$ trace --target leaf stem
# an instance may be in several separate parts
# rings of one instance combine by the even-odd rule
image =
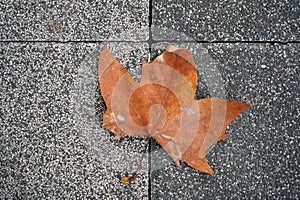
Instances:
[[[133,177],[136,177],[137,176],[137,172],[138,172],[141,166],[143,160],[147,151],[151,138],[150,136],[149,136],[146,143],[145,148],[143,152],[142,156],[139,162],[138,166],[136,170],[133,174]]]
[[[140,168],[141,168],[142,162],[144,158],[146,153],[151,140],[151,137],[149,136],[146,142],[145,148],[141,157],[138,165],[132,176],[124,176],[121,178],[121,182],[124,183],[126,183],[136,178],[137,176],[137,174]]]

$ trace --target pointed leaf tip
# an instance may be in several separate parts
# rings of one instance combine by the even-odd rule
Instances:
[[[212,169],[208,163],[207,159],[205,158],[207,157],[202,157],[204,158],[200,158],[188,161],[187,163],[192,167],[195,169],[199,170],[200,171],[211,175],[215,175],[215,173],[213,169]]]

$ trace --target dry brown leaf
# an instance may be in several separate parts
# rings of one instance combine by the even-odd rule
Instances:
[[[99,83],[101,92],[106,104],[107,109],[103,117],[103,126],[116,134],[115,138],[132,135],[137,136],[148,136],[154,138],[164,149],[167,152],[177,165],[179,165],[179,161],[183,161],[192,167],[203,172],[210,174],[215,174],[208,163],[205,154],[209,146],[220,140],[226,139],[225,131],[230,122],[236,118],[240,112],[252,106],[251,104],[216,98],[207,98],[199,100],[194,99],[197,81],[197,73],[192,55],[187,49],[177,48],[173,46],[169,46],[164,53],[159,56],[151,63],[143,62],[142,74],[140,83],[136,82],[127,71],[114,57],[108,50],[105,44],[100,55],[98,66]],[[128,181],[125,176],[124,182]]]

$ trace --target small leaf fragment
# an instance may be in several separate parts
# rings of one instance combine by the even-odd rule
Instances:
[[[124,184],[129,182],[129,181],[133,179],[133,176],[123,176],[122,178],[121,176],[120,182]]]

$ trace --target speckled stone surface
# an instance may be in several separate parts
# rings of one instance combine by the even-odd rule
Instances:
[[[0,73],[1,92],[0,99],[1,103],[0,166],[0,199],[31,199],[38,198],[43,199],[68,198],[73,199],[78,198],[119,199],[147,199],[148,193],[148,175],[147,158],[145,161],[137,179],[130,184],[124,186],[119,181],[119,177],[125,175],[125,172],[132,173],[145,146],[143,138],[125,138],[121,140],[112,141],[112,135],[101,127],[101,114],[104,110],[104,105],[99,93],[97,81],[97,62],[101,45],[90,44],[22,43],[5,43],[1,46]],[[117,58],[129,68],[131,68],[131,73],[137,74],[137,65],[141,65],[140,60],[147,52],[144,44],[135,43],[131,45],[118,43],[110,45]],[[128,47],[121,55],[116,53],[120,48]],[[136,60],[131,58],[136,56]]]
[[[1,13],[0,18],[0,37],[2,40],[17,41],[35,40],[44,41],[50,41],[57,40],[61,41],[90,40],[109,40],[113,39],[118,40],[122,39],[131,40],[145,40],[148,36],[148,18],[149,8],[147,0],[132,0],[128,1],[114,0],[92,1],[67,1],[53,0],[37,1],[33,0],[25,1],[9,1],[5,0],[1,1],[0,8]],[[123,35],[124,32],[132,32],[129,34]]]
[[[230,139],[217,143],[207,154],[209,162],[217,174],[213,176],[200,173],[183,163],[183,167],[179,168],[154,144],[155,153],[153,153],[151,164],[151,199],[284,199],[299,199],[299,156],[298,158],[300,132],[299,127],[300,108],[299,103],[300,98],[299,89],[299,44],[283,45],[257,44],[204,44],[201,48],[200,44],[180,44],[184,47],[189,46],[193,49],[206,49],[209,55],[215,62],[216,66],[206,66],[215,68],[215,73],[220,73],[223,81],[217,87],[223,88],[224,92],[217,92],[209,87],[202,87],[206,97],[215,96],[221,96],[225,93],[227,99],[257,104],[239,115],[230,125],[227,131]],[[206,74],[211,74],[200,69],[205,66],[198,66],[199,75],[207,78]],[[206,81],[199,84],[208,85]],[[196,61],[201,63],[204,59]]]
[[[299,14],[300,12],[300,2],[297,0],[287,1],[275,0],[253,1],[242,0],[236,1],[212,0],[208,1],[190,0],[192,1],[170,0],[153,0],[153,26],[161,28],[161,34],[157,35],[156,39],[174,39],[167,34],[169,29],[179,31],[184,33],[195,40],[204,41],[278,41],[287,42],[300,40],[299,34],[300,30],[299,26],[300,22]],[[175,38],[183,40],[185,38]],[[162,29],[167,29],[166,32]]]
[[[212,176],[195,171],[182,162],[182,168],[177,167],[161,148],[153,141],[151,145],[151,151],[145,158],[138,177],[132,183],[125,185],[119,183],[120,176],[133,172],[145,147],[145,138],[135,137],[128,137],[117,140],[112,139],[113,134],[101,127],[102,114],[105,109],[105,105],[99,91],[97,79],[97,60],[104,41],[109,40],[109,48],[136,80],[140,79],[142,58],[146,60],[148,48],[148,15],[151,14],[148,1],[131,0],[127,1],[109,0],[105,1],[13,1],[2,1],[0,7],[0,84],[0,199],[270,199],[299,199],[299,114],[300,93],[299,88],[299,1],[264,1],[260,2],[238,1],[152,1],[152,37],[159,40],[152,47],[152,58],[160,54],[168,44],[167,40],[180,39],[182,47],[187,47],[194,55],[199,75],[196,98],[217,97],[257,104],[243,113],[226,129],[230,139],[218,143],[208,150],[207,155],[209,162],[217,174]],[[202,41],[220,41],[224,43],[198,43]],[[273,45],[272,41],[284,42],[288,44],[277,43]],[[260,41],[260,43],[246,43],[250,41]]]

